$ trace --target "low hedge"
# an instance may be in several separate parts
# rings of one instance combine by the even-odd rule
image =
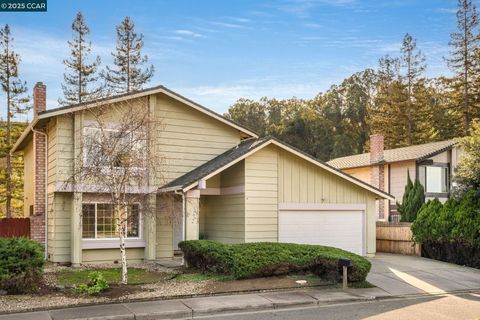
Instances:
[[[336,281],[340,279],[341,271],[338,266],[338,258],[348,258],[352,260],[353,266],[349,271],[348,280],[352,282],[364,281],[371,267],[370,262],[361,256],[337,248],[317,245],[303,245],[299,244],[263,242],[226,245],[216,241],[206,240],[194,240],[192,241],[183,241],[179,245],[189,266],[208,272],[222,273],[230,275],[237,279],[241,279],[279,275],[310,272],[323,278]]]
[[[36,290],[41,280],[43,270],[44,262],[43,248],[38,242],[23,238],[0,238],[0,290],[6,290],[8,294],[13,294],[27,292]]]

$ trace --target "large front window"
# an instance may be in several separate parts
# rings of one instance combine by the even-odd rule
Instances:
[[[110,239],[119,237],[119,232],[118,215],[126,219],[127,230],[126,238],[140,238],[140,208],[139,204],[127,205],[121,209],[120,215],[114,213],[113,205],[108,203],[86,203],[82,205],[82,235],[83,239]]]
[[[449,170],[448,166],[419,166],[419,177],[420,181],[424,187],[426,193],[447,193],[449,190]]]

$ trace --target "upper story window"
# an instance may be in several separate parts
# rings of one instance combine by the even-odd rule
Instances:
[[[84,127],[84,139],[83,154],[85,166],[95,166],[109,168],[123,168],[127,167],[134,168],[139,168],[143,167],[143,159],[145,159],[146,149],[146,139],[144,134],[135,132],[126,132],[121,130],[90,127]]]
[[[449,192],[449,185],[450,181],[449,176],[449,170],[448,165],[437,165],[433,166],[419,166],[419,179],[425,189],[425,193],[445,193]]]

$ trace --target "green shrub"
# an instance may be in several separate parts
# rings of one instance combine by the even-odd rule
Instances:
[[[361,256],[336,248],[316,245],[303,245],[299,244],[262,242],[225,245],[215,241],[201,240],[180,242],[179,246],[184,253],[187,262],[189,266],[200,269],[204,271],[222,273],[230,275],[237,279],[310,272],[327,279],[338,280],[340,273],[338,262],[339,257],[352,259],[354,267],[348,273],[349,282],[364,281],[371,267],[370,262]]]
[[[89,282],[86,284],[80,284],[78,288],[77,287],[76,292],[82,294],[95,295],[100,293],[108,289],[110,287],[109,286],[105,278],[101,272],[97,271],[94,271],[89,274]]]
[[[397,209],[401,216],[401,222],[413,222],[416,218],[419,211],[425,202],[424,188],[417,178],[413,184],[408,171],[407,174],[407,184],[405,187],[404,193],[401,204],[397,202]]]
[[[411,226],[415,242],[425,242],[429,241],[446,242],[459,242],[467,244],[471,246],[480,246],[480,197],[477,196],[475,191],[471,191],[464,194],[464,195],[459,201],[450,197],[444,205],[437,199],[429,201],[422,207],[416,219]]]
[[[42,247],[38,242],[23,238],[0,238],[0,289],[5,290],[10,294],[22,293],[36,290],[41,282],[44,263],[44,256]]]

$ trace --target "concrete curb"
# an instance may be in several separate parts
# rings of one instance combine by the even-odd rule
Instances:
[[[241,311],[262,311],[293,308],[324,306],[335,304],[359,302],[363,301],[405,298],[412,298],[422,296],[434,296],[450,294],[479,292],[479,289],[462,290],[447,292],[400,295],[394,296],[375,288],[365,289],[333,290],[304,289],[288,291],[235,295],[214,296],[191,298],[110,304],[70,308],[45,311],[0,315],[0,320],[8,320],[12,319],[21,320],[98,320],[103,319],[112,320],[165,319],[190,319],[212,315],[235,313]],[[370,293],[381,294],[377,296]]]

